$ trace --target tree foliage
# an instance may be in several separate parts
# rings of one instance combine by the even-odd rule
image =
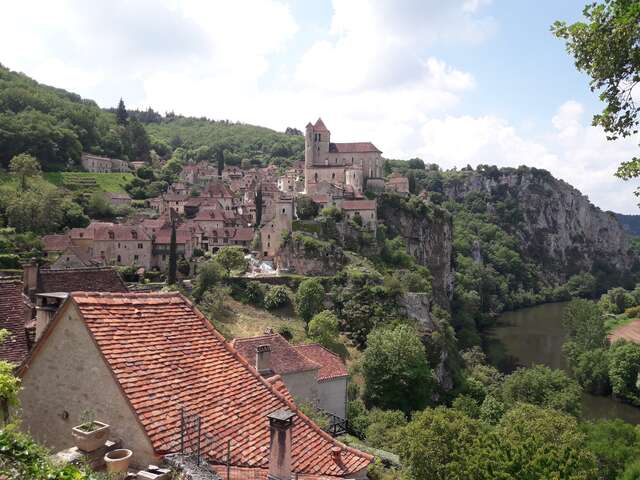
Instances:
[[[583,11],[584,21],[579,21],[569,25],[565,22],[555,22],[552,29],[556,36],[565,40],[568,52],[574,57],[576,67],[591,77],[590,84],[591,90],[599,92],[599,99],[606,104],[601,113],[594,116],[593,123],[604,128],[610,139],[637,134],[640,108],[635,101],[637,91],[633,92],[640,81],[640,4],[633,0],[605,0],[587,4]],[[636,157],[621,164],[616,175],[624,179],[640,176],[640,159]]]
[[[41,171],[40,165],[36,158],[28,154],[20,154],[13,157],[10,162],[9,169],[12,174],[18,177],[20,186],[22,190],[25,190],[27,186],[27,179],[33,177],[40,175]]]
[[[322,308],[323,303],[325,296],[324,288],[319,280],[314,278],[313,278],[303,280],[298,287],[295,298],[296,310],[298,314],[305,322],[309,322]]]
[[[231,246],[227,246],[222,248],[214,255],[214,259],[225,269],[227,277],[231,275],[232,270],[238,271],[244,273],[248,265],[243,249],[241,247]]]
[[[401,324],[394,327],[389,326],[376,329],[367,337],[367,347],[364,353],[362,363],[362,370],[365,380],[364,399],[367,405],[371,407],[400,410],[407,414],[425,407],[429,401],[434,384],[433,374],[427,363],[425,348],[415,330],[409,326]]]

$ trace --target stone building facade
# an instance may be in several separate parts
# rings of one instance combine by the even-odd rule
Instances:
[[[318,186],[324,182],[342,187],[350,187],[356,192],[361,192],[367,189],[379,190],[380,184],[384,189],[382,152],[370,142],[340,143],[331,142],[331,134],[321,119],[318,119],[315,124],[307,123],[305,138],[305,189],[307,194],[318,193]]]

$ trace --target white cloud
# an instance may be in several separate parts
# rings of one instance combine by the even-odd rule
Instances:
[[[444,167],[462,167],[466,165],[491,164],[514,167],[526,165],[549,170],[553,175],[566,181],[588,195],[593,203],[603,208],[625,213],[637,213],[636,200],[632,193],[638,182],[624,182],[614,177],[617,166],[620,162],[631,158],[637,151],[636,141],[629,139],[610,143],[602,130],[585,123],[583,105],[571,100],[561,105],[551,120],[549,133],[535,140],[523,137],[514,126],[504,119],[492,116],[478,117],[462,116],[458,117],[448,116],[442,119],[429,119],[421,127],[423,143],[419,151],[425,161],[438,163]]]

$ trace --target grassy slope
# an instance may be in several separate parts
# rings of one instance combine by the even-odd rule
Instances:
[[[124,185],[134,177],[129,173],[99,173],[77,172],[44,172],[43,177],[46,181],[58,187],[65,187],[75,183],[81,185],[87,185],[87,189],[91,189],[94,182],[102,191],[109,192],[120,193],[125,192]],[[0,184],[6,184],[15,185],[15,181],[7,172],[0,172]]]

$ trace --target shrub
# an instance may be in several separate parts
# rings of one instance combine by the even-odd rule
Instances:
[[[264,304],[265,308],[271,310],[283,307],[291,303],[292,293],[290,289],[284,286],[279,285],[277,286],[271,287],[265,296],[264,300]]]
[[[7,269],[20,269],[20,259],[18,255],[14,254],[0,254],[0,268]]]
[[[402,429],[407,423],[406,418],[403,412],[396,410],[386,410],[372,409],[368,415],[368,424],[365,434],[366,439],[369,445],[392,452],[397,450],[397,447],[401,439]]]
[[[638,383],[638,378],[640,374],[640,345],[634,343],[623,341],[618,341],[611,346],[609,353],[609,376],[611,383],[613,394],[640,407],[640,389]]]
[[[280,325],[277,330],[278,334],[279,334],[288,341],[291,341],[293,338],[293,332],[290,326],[286,325]]]
[[[633,318],[640,318],[640,305],[637,306],[628,308],[624,312],[628,317]]]
[[[295,298],[296,309],[298,314],[305,322],[309,322],[315,314],[321,310],[325,294],[324,288],[318,279],[311,278],[303,281],[298,287]]]

